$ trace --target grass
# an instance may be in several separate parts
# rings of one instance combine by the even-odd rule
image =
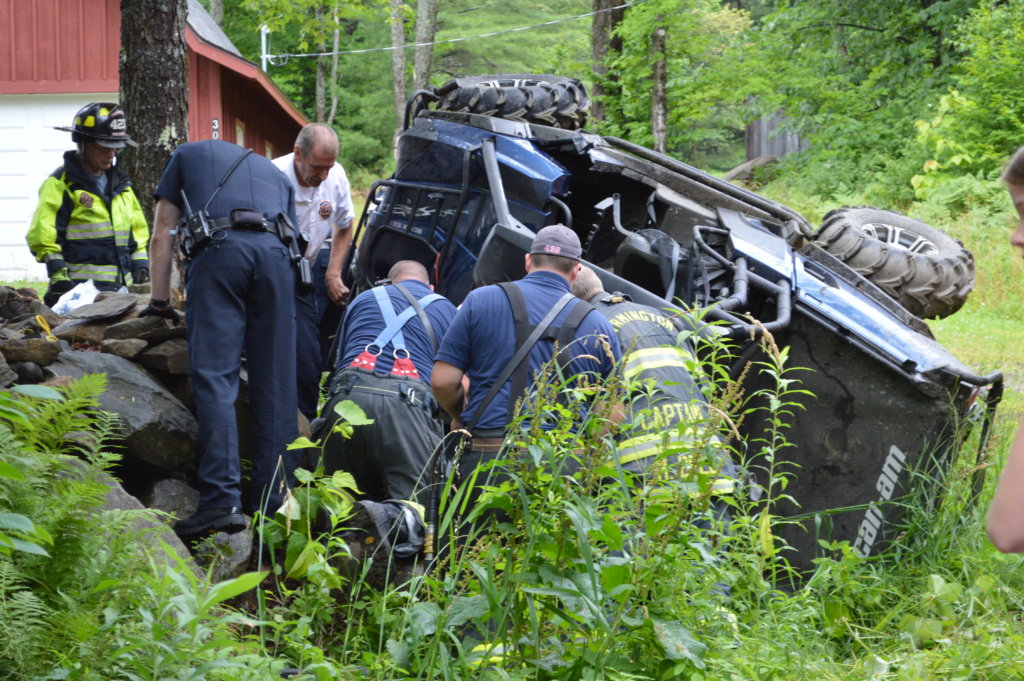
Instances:
[[[372,679],[457,678],[732,681],[848,680],[919,681],[938,679],[983,681],[1024,678],[1024,622],[1024,557],[1000,555],[984,536],[984,519],[995,478],[1024,407],[1024,348],[1014,341],[1024,310],[1022,262],[1006,243],[1012,218],[1007,208],[955,216],[929,215],[929,222],[963,240],[976,255],[977,289],[958,314],[929,324],[938,339],[975,373],[1003,370],[1009,387],[994,428],[987,484],[977,505],[969,502],[976,443],[965,447],[950,476],[918,479],[931,502],[908,507],[903,539],[885,556],[862,560],[846,546],[834,544],[803,588],[784,589],[767,577],[777,566],[769,505],[743,502],[731,535],[720,538],[734,549],[721,561],[705,548],[706,538],[655,489],[639,509],[605,489],[599,503],[564,479],[544,479],[541,469],[523,469],[519,482],[491,502],[524,520],[504,527],[505,537],[463,557],[461,568],[434,572],[407,589],[377,593],[354,581],[340,590],[327,553],[306,556],[304,581],[291,580],[288,603],[260,611],[262,627],[209,608],[216,601],[196,584],[169,576],[162,581],[93,567],[92,576],[146,590],[139,600],[101,601],[107,581],[87,590],[80,605],[70,602],[67,588],[54,592],[54,613],[67,601],[83,612],[80,620],[59,620],[77,649],[52,635],[31,649],[55,668],[49,678],[180,678],[215,663],[233,663],[205,678],[271,680],[286,662],[311,672],[302,679]],[[492,671],[467,669],[458,635],[470,625],[483,632],[497,619],[507,623],[522,664]],[[763,191],[818,220],[828,210],[813,197],[774,194],[771,185]],[[646,524],[647,536],[630,547],[633,557],[606,550],[623,543],[622,529]],[[564,440],[538,438],[535,455],[561,448],[574,455],[574,435],[563,431]],[[52,507],[25,496],[20,512],[40,523]],[[717,609],[719,583],[728,583],[735,628]],[[27,439],[55,418],[26,419],[21,439]],[[162,660],[160,673],[137,671],[138,660]],[[14,589],[0,582],[0,617]],[[294,545],[296,562],[319,540]],[[3,671],[7,658],[0,654],[0,678],[33,678]],[[31,574],[33,583],[47,585],[42,569]],[[620,508],[619,524],[609,520],[608,508]],[[172,636],[185,643],[179,652],[167,643]],[[93,659],[94,675],[82,670]]]

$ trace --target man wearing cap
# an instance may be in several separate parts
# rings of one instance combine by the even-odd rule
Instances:
[[[116,103],[90,103],[78,112],[71,127],[56,128],[70,133],[78,148],[64,153],[64,163],[45,180],[39,191],[39,202],[26,237],[30,249],[39,262],[45,262],[50,282],[43,301],[51,306],[76,284],[91,279],[100,291],[117,290],[127,283],[145,283],[149,281],[149,263],[147,255],[148,225],[129,178],[114,163],[117,152],[127,144],[137,146],[127,133],[125,114]]]
[[[480,464],[497,457],[518,399],[531,390],[536,372],[553,359],[555,343],[568,351],[567,374],[579,376],[590,374],[601,379],[609,377],[620,354],[619,344],[612,326],[591,305],[572,296],[570,286],[579,271],[582,251],[578,235],[564,225],[552,225],[539,230],[525,259],[526,277],[505,287],[499,285],[486,286],[469,293],[440,345],[431,379],[432,390],[440,405],[451,415],[453,428],[468,427],[472,436],[471,452],[462,453],[459,466],[464,480]],[[513,372],[489,395],[521,345],[528,345],[531,334],[552,311],[556,311],[545,333],[532,345],[519,370]],[[468,396],[463,386],[462,376],[469,376]]]

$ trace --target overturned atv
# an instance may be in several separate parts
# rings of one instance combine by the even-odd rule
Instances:
[[[900,213],[864,207],[833,210],[817,232],[793,210],[675,160],[621,139],[599,136],[581,130],[590,104],[583,87],[575,79],[521,75],[457,79],[436,90],[416,92],[409,104],[394,177],[375,183],[344,271],[355,293],[372,286],[398,258],[419,260],[432,274],[436,289],[458,304],[474,286],[519,278],[534,232],[558,221],[577,231],[588,262],[610,290],[627,293],[634,301],[666,309],[698,308],[736,342],[732,375],[743,378],[748,393],[768,385],[769,377],[744,368],[761,358],[757,336],[768,330],[780,346],[790,346],[790,365],[812,370],[800,373],[801,387],[811,392],[795,415],[785,456],[796,467],[779,512],[806,519],[782,529],[795,565],[808,568],[818,553],[818,539],[846,540],[863,556],[875,554],[893,539],[912,470],[942,472],[949,467],[965,437],[964,422],[984,419],[986,431],[1002,392],[1002,375],[976,376],[935,340],[922,318],[947,316],[961,307],[974,284],[973,258],[956,240]],[[758,437],[770,424],[755,417],[743,422],[744,438]]]

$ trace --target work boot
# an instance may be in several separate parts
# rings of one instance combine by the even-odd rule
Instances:
[[[225,507],[198,510],[191,516],[175,523],[174,530],[183,540],[190,540],[202,536],[221,532],[232,534],[242,531],[246,528],[246,518],[240,507]]]

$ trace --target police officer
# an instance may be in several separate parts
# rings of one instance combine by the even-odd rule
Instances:
[[[635,474],[648,474],[654,467],[667,463],[689,467],[697,462],[706,474],[714,475],[713,491],[726,494],[733,489],[732,466],[727,457],[723,459],[718,437],[703,438],[716,449],[707,456],[693,446],[701,444],[698,431],[707,418],[707,401],[691,373],[696,365],[690,346],[677,343],[681,328],[663,311],[633,302],[621,294],[607,292],[596,274],[589,267],[582,267],[572,286],[573,293],[592,304],[610,323],[618,337],[623,351],[623,377],[632,388],[622,430],[619,435],[617,457],[619,466]],[[696,461],[695,457],[708,458],[704,461]]]
[[[138,146],[127,134],[125,113],[116,103],[90,103],[77,113],[70,128],[56,128],[70,133],[78,149],[65,152],[64,163],[45,180],[39,191],[39,202],[26,238],[32,252],[39,262],[45,262],[50,280],[43,302],[51,306],[76,284],[92,279],[99,290],[116,290],[128,282],[145,283],[149,281],[149,262],[147,258],[148,225],[128,176],[114,165],[115,155],[128,144]]]
[[[553,358],[554,339],[545,335],[533,344],[520,370],[503,381],[489,401],[484,400],[517,352],[517,336],[524,336],[523,330],[536,328],[550,312],[560,305],[549,327],[569,331],[559,346],[569,349],[568,374],[573,375],[590,374],[604,379],[610,375],[620,354],[618,341],[610,324],[588,305],[572,296],[570,286],[579,271],[582,251],[578,235],[564,225],[546,226],[538,232],[525,259],[526,277],[510,285],[515,289],[508,293],[498,284],[473,290],[463,303],[442,343],[436,358],[431,384],[438,402],[452,416],[453,428],[469,427],[472,435],[471,451],[460,456],[460,472],[465,480],[479,464],[495,458],[501,449],[516,400],[532,387],[534,374]],[[521,295],[522,309],[508,296],[517,290]],[[468,374],[469,388],[467,397],[462,380]]]
[[[271,515],[282,502],[284,485],[294,470],[294,457],[284,449],[297,435],[297,410],[295,368],[295,269],[275,223],[281,213],[294,220],[293,188],[286,178],[269,160],[228,142],[209,140],[180,145],[171,156],[155,193],[157,200],[153,241],[153,299],[143,313],[178,319],[169,303],[172,235],[184,213],[184,196],[193,211],[207,210],[212,238],[186,261],[186,314],[191,378],[199,428],[198,484],[200,493],[198,512],[174,525],[180,536],[190,538],[215,531],[234,532],[245,528],[245,514],[258,510]],[[235,406],[243,348],[245,353],[254,439],[250,495],[242,499]]]
[[[426,465],[443,432],[437,417],[439,408],[431,393],[429,384],[439,340],[444,336],[457,312],[454,304],[430,289],[427,269],[417,261],[396,262],[387,276],[391,284],[362,292],[349,305],[340,330],[338,360],[330,398],[324,409],[323,425],[314,435],[327,438],[323,447],[326,472],[342,469],[352,473],[366,499],[360,505],[376,520],[378,536],[386,538],[395,523],[409,515],[409,500],[423,506]],[[349,440],[330,430],[338,418],[333,407],[343,400],[352,400],[375,422],[355,428]],[[417,553],[423,541],[420,533],[413,531],[398,538],[398,558]],[[418,525],[418,512],[410,517],[410,525]]]
[[[304,256],[311,263],[313,290],[300,292],[297,301],[297,366],[299,409],[311,420],[316,414],[321,375],[327,368],[329,350],[341,319],[341,303],[347,290],[340,278],[340,267],[350,243],[353,209],[349,185],[344,169],[337,161],[339,146],[337,135],[330,126],[322,123],[311,123],[302,128],[295,141],[293,153],[274,159],[274,164],[283,171],[294,186],[298,230],[307,235],[309,241]],[[328,283],[327,272],[330,260],[338,262],[338,273]],[[329,283],[337,293],[338,303],[328,290]]]

